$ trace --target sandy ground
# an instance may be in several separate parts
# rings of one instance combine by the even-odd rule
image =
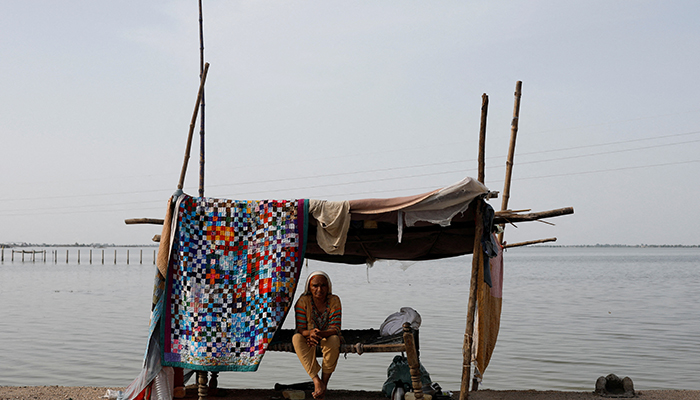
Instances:
[[[109,388],[118,390],[124,388],[37,386],[0,386],[0,400],[36,399],[41,400],[97,400],[103,397]],[[570,400],[605,399],[591,392],[536,391],[532,390],[516,391],[502,391],[485,390],[469,393],[469,399],[474,400]],[[274,390],[246,389],[222,389],[219,396],[210,396],[211,399],[224,400],[242,399],[251,400],[267,400],[282,399],[282,393]],[[700,400],[700,391],[668,390],[652,390],[650,391],[637,391],[637,398],[641,400]],[[327,400],[387,399],[379,392],[332,390],[325,396]],[[186,399],[197,399],[196,395],[191,390]],[[305,399],[312,399],[308,391]],[[453,398],[457,399],[459,394],[455,393]]]

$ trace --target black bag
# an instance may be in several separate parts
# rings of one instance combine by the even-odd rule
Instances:
[[[383,394],[387,397],[391,397],[392,392],[397,382],[401,382],[407,390],[412,390],[412,384],[410,370],[406,357],[400,355],[396,355],[387,370],[387,379],[383,385],[382,390]],[[421,380],[422,386],[430,385],[432,381],[429,374],[422,364],[420,364]]]

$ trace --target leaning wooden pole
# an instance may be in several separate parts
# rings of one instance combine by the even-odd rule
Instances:
[[[510,193],[510,189],[512,177],[512,172],[516,141],[518,129],[519,121],[520,101],[521,97],[522,81],[517,81],[516,85],[513,117],[511,125],[511,133],[508,156],[506,164],[506,173],[503,192],[501,211],[507,210]],[[503,231],[498,236],[499,243],[503,243]]]
[[[480,128],[478,170],[478,181],[483,184],[485,181],[485,150],[486,132],[486,128],[488,108],[488,95],[484,93],[482,97],[481,119]]]
[[[202,97],[204,87],[206,80],[207,72],[208,74],[209,63],[206,63],[201,77],[200,84],[197,97],[196,102],[189,129],[188,138],[186,147],[184,160],[179,181],[177,188],[182,190],[189,160],[192,142],[193,134]]]
[[[465,330],[465,334],[463,348],[463,365],[460,392],[460,400],[464,400],[468,399],[469,383],[471,379],[471,360],[473,349],[473,336],[478,286],[479,288],[478,275],[483,263],[483,252],[481,243],[481,239],[483,232],[483,213],[484,203],[482,199],[476,199],[474,243],[472,258],[472,269],[469,296],[467,315],[467,325]]]
[[[199,181],[199,197],[204,197],[205,160],[205,99],[204,88],[202,88],[201,100],[200,109],[201,107],[200,126],[200,158]],[[204,70],[204,46],[203,23],[202,0],[199,0],[199,27],[200,49],[200,80]]]

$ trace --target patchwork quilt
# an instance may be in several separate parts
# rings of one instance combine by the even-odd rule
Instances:
[[[304,256],[308,204],[307,200],[255,201],[241,201],[190,197],[183,194],[177,206],[177,218],[168,271],[162,325],[163,365],[210,371],[255,371],[277,328],[281,327],[292,303]]]

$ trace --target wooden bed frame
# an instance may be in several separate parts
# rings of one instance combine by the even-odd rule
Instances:
[[[376,329],[362,330],[340,330],[345,342],[340,346],[340,354],[354,353],[356,354],[386,352],[405,352],[410,370],[411,382],[416,399],[423,399],[419,355],[418,330],[413,330],[409,323],[403,323],[403,332],[383,338]],[[294,330],[290,329],[279,329],[268,346],[267,351],[273,351],[294,352],[292,341]],[[206,371],[197,371],[199,400],[204,400],[208,395],[210,390],[215,391],[218,385],[218,372],[212,372],[210,381]],[[320,349],[316,349],[319,354]]]

